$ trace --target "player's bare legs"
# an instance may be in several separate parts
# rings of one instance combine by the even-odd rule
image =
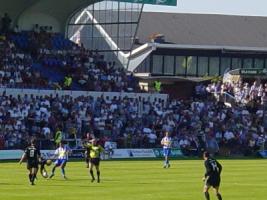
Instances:
[[[204,195],[206,200],[210,200],[210,197],[209,192],[210,186],[205,185],[203,191]]]
[[[93,171],[93,166],[94,166],[90,161],[89,164],[89,170],[92,180],[91,178],[91,182],[94,182],[95,179]]]
[[[66,162],[63,162],[60,167],[61,167],[61,172],[64,179],[67,179],[65,174],[65,170]]]
[[[28,168],[29,173],[28,178],[29,176],[29,181],[32,183],[31,179],[32,181],[32,169],[30,168]]]
[[[215,187],[214,189],[216,196],[218,200],[222,200],[222,197],[220,193],[219,192],[219,187]]]
[[[52,168],[51,176],[50,174],[49,178],[51,179],[54,175],[56,168],[60,166],[56,165]]]
[[[99,165],[97,165],[95,166],[97,173],[97,182],[100,183],[100,172]]]
[[[164,168],[169,168],[170,167],[168,155],[166,155],[165,158],[164,164]]]
[[[32,186],[33,184],[34,186],[34,181],[36,177],[37,171],[38,173],[38,168],[31,168],[30,170],[29,168],[30,175],[29,173],[29,178]]]

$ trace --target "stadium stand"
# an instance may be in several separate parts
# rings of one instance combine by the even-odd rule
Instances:
[[[227,82],[225,83],[219,82],[208,85],[207,90],[209,92],[218,94],[226,92],[234,96],[236,102],[241,103],[245,105],[249,103],[258,104],[258,106],[263,105],[265,101],[266,103],[267,93],[267,85],[266,83],[262,83],[260,82],[262,81],[258,80],[253,82],[253,84],[249,84],[248,82],[243,83],[243,81],[240,81],[236,83],[231,83]]]
[[[33,31],[11,32],[3,33],[1,39],[1,56],[2,68],[1,73],[3,81],[1,81],[1,87],[12,87],[35,88],[45,89],[49,88],[58,89],[60,88],[76,90],[102,91],[131,92],[136,92],[140,91],[138,85],[137,80],[123,69],[117,68],[115,62],[109,62],[105,61],[104,57],[97,52],[86,50],[82,45],[81,47],[69,40],[59,33],[53,33],[52,27],[44,26],[39,27],[38,24],[34,26]],[[72,81],[71,87],[64,86],[64,78],[71,75]],[[37,78],[35,79],[28,80],[27,76],[23,74],[21,76],[22,71],[30,76],[32,75]],[[10,75],[10,67],[15,72]],[[37,83],[30,82],[39,79],[41,80]]]
[[[185,155],[196,155],[205,149],[215,153],[222,152],[226,155],[233,154],[240,154],[249,155],[254,153],[263,146],[267,139],[264,133],[263,107],[262,103],[266,97],[266,86],[256,83],[250,87],[246,84],[240,83],[236,85],[216,83],[207,87],[199,86],[196,94],[197,98],[186,100],[171,100],[166,104],[160,101],[149,102],[142,99],[120,98],[97,98],[81,96],[74,98],[70,96],[34,96],[28,95],[15,97],[4,93],[0,96],[0,147],[6,149],[23,148],[31,136],[36,136],[43,144],[45,148],[50,148],[53,143],[56,128],[61,127],[65,139],[81,138],[89,132],[101,138],[102,142],[107,140],[117,142],[119,148],[141,148],[158,147],[165,131],[171,132],[174,140],[174,147],[180,147]],[[113,61],[108,62],[97,50],[89,50],[72,42],[59,33],[54,32],[52,26],[40,26],[36,23],[31,31],[22,31],[16,26],[14,30],[10,32],[8,23],[13,21],[6,16],[0,39],[0,87],[52,89],[77,89],[93,91],[126,92],[140,92],[137,80],[123,69],[119,69]],[[226,107],[223,103],[219,103],[205,91],[219,93],[225,91],[234,95],[237,101],[244,103],[231,107]],[[250,102],[255,102],[251,107]]]
[[[77,138],[81,138],[88,132],[93,132],[102,139],[102,142],[107,140],[117,142],[118,147],[145,148],[159,146],[162,137],[165,131],[171,132],[174,139],[174,146],[181,147],[185,155],[196,155],[199,150],[207,148],[211,151],[218,152],[220,148],[226,154],[244,154],[249,155],[261,148],[266,139],[264,135],[263,116],[261,107],[254,111],[251,111],[245,107],[241,107],[230,108],[218,103],[211,97],[206,98],[206,100],[197,99],[184,101],[174,100],[165,105],[161,101],[150,102],[139,100],[134,100],[127,98],[122,99],[96,98],[80,96],[75,99],[69,96],[57,97],[41,97],[25,96],[16,98],[3,94],[0,99],[1,103],[0,115],[1,117],[1,131],[0,135],[4,138],[5,148],[17,148],[23,146],[30,136],[37,136],[38,139],[49,141],[53,139],[56,127],[62,127],[65,139]],[[47,148],[51,143],[47,142]]]

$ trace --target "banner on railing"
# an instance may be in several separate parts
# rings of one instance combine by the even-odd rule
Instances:
[[[125,158],[150,158],[163,157],[163,150],[160,148],[156,149],[112,149],[111,151],[107,151],[100,157],[103,159],[111,159],[116,158],[114,159]],[[0,160],[20,159],[24,151],[20,150],[3,150],[1,151],[0,152]],[[84,154],[85,150],[83,149],[73,149],[69,155],[69,158],[78,158],[80,159],[84,158]],[[54,159],[55,157],[54,152],[55,154],[55,150],[41,150],[41,156],[46,159]],[[183,155],[180,149],[174,148],[171,152],[171,157],[179,157],[183,156]]]
[[[257,68],[248,68],[244,69],[240,69],[240,75],[249,75],[253,76],[258,75],[264,76],[267,75],[267,69]]]
[[[20,159],[23,153],[23,151],[21,150],[1,150],[0,153],[0,160],[9,160],[16,159]]]
[[[55,156],[55,150],[41,150],[41,157],[45,159],[53,159]]]
[[[171,149],[171,153],[170,157],[182,157],[183,155],[183,154],[180,149],[176,148],[172,148],[174,149]],[[153,149],[154,153],[156,157],[164,157],[163,153],[163,149],[161,148],[156,148],[158,149]]]

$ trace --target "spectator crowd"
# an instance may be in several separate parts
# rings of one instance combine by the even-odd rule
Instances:
[[[210,93],[221,94],[225,92],[233,96],[236,102],[245,105],[250,103],[253,104],[258,104],[256,105],[264,104],[264,102],[267,102],[267,83],[263,83],[259,80],[255,81],[251,84],[247,83],[249,82],[244,82],[241,80],[235,83],[233,82],[224,82],[226,83],[219,82],[210,84],[206,87],[206,91]],[[198,86],[197,90],[203,89],[203,86]]]
[[[101,97],[97,98],[80,96],[76,98],[69,96],[43,96],[24,96],[14,97],[3,94],[0,98],[0,119],[1,123],[0,132],[0,137],[4,142],[4,148],[17,148],[25,145],[29,137],[34,136],[41,140],[47,141],[48,146],[54,138],[57,128],[62,130],[64,139],[69,139],[82,138],[88,133],[94,133],[102,142],[107,141],[117,142],[118,148],[145,148],[160,147],[160,141],[166,131],[170,132],[173,138],[173,146],[181,149],[187,155],[196,154],[200,151],[206,149],[215,153],[219,151],[219,149],[227,155],[232,154],[243,154],[248,155],[252,154],[257,150],[263,147],[266,139],[263,118],[263,108],[261,107],[254,111],[250,111],[245,107],[238,106],[234,107],[227,107],[222,103],[218,103],[211,97],[204,100],[194,99],[184,101],[174,100],[167,103],[159,99],[152,102],[141,99],[119,98],[115,97],[112,99]]]
[[[32,31],[21,31],[17,25],[12,31],[9,26],[11,22],[7,14],[2,19],[2,28],[0,34],[0,87],[9,87],[49,89],[68,89],[96,91],[136,92],[140,92],[136,78],[132,74],[121,68],[113,61],[106,61],[103,55],[99,54],[97,50],[87,50],[82,44],[80,46],[65,38],[62,34],[54,32],[52,26],[41,26],[37,24],[34,25]],[[64,84],[64,77],[71,77],[71,81],[69,85]],[[50,75],[45,75],[42,71],[51,71]],[[57,81],[53,79],[55,76],[60,77]],[[72,83],[76,83],[76,87],[72,87]]]
[[[0,149],[7,149],[24,148],[30,137],[35,136],[47,148],[51,147],[56,134],[61,129],[63,139],[75,139],[82,138],[88,133],[92,133],[103,142],[108,141],[116,142],[119,148],[149,148],[160,147],[160,141],[167,130],[173,138],[173,147],[181,148],[185,155],[196,155],[205,149],[215,153],[222,152],[226,155],[233,154],[250,155],[264,147],[267,138],[265,134],[267,125],[264,121],[264,108],[267,97],[267,84],[256,81],[252,84],[240,82],[235,84],[218,82],[208,85],[197,85],[195,98],[185,100],[172,100],[165,102],[160,99],[151,102],[150,100],[115,97],[113,99],[101,97],[95,98],[88,96],[82,96],[75,98],[68,96],[35,96],[31,95],[17,96],[11,96],[4,93],[0,95]],[[6,13],[2,20],[0,39],[0,87],[17,88],[44,88],[59,89],[73,89],[72,82],[76,83],[81,90],[119,92],[140,92],[137,81],[134,76],[123,69],[117,67],[114,61],[108,61],[96,50],[89,50],[66,39],[61,34],[53,32],[53,27],[34,25],[33,31],[21,31],[18,26],[10,30],[11,19]],[[220,102],[218,103],[209,93],[221,94],[225,92],[231,94],[237,103],[229,107]],[[39,66],[43,69],[66,77],[59,83],[54,83],[51,78],[46,76],[34,66]]]

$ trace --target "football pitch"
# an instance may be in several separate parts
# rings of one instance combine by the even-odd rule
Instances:
[[[31,186],[28,181],[26,168],[24,162],[21,166],[17,163],[0,163],[0,200],[29,200],[33,199],[40,200],[85,200],[89,199],[94,200],[199,200],[204,199],[202,192],[203,183],[202,178],[204,171],[203,160],[179,160],[171,161],[171,168],[167,169],[162,168],[163,162],[158,160],[152,161],[141,161],[101,161],[101,183],[91,183],[87,169],[84,162],[69,162],[66,168],[68,180],[63,180],[58,168],[55,176],[52,180],[45,180],[39,173],[35,186]],[[267,160],[218,160],[223,166],[221,188],[221,192],[224,200],[267,200]],[[211,190],[211,199],[216,199]],[[51,166],[47,169],[50,173]]]

